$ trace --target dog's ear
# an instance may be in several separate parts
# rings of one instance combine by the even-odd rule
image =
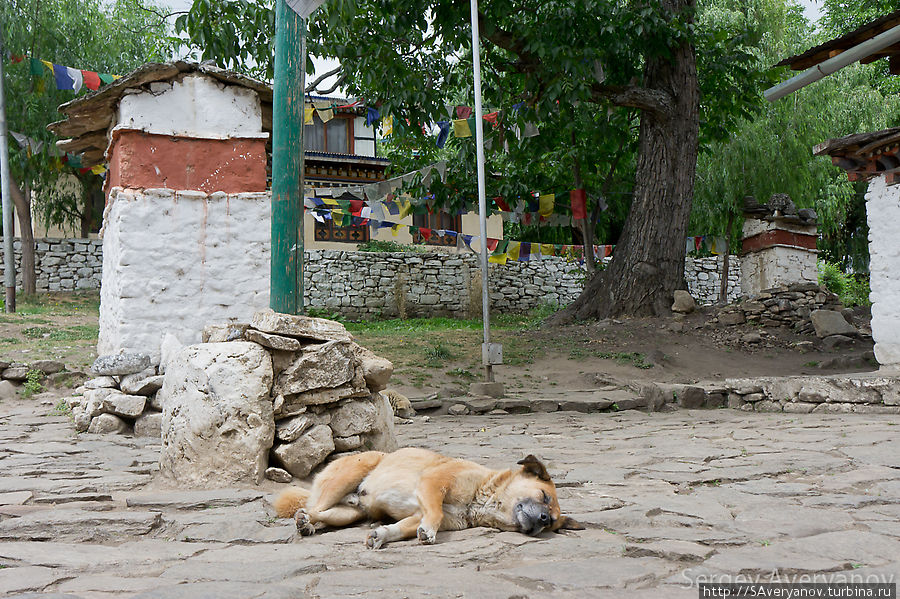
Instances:
[[[533,455],[530,454],[516,463],[522,465],[524,472],[531,474],[541,480],[547,481],[551,480],[550,476],[544,465]]]
[[[561,515],[557,523],[555,530],[584,530],[585,526],[571,517],[565,515]]]

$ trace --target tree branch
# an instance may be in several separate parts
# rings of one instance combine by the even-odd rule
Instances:
[[[308,93],[315,91],[317,86],[323,81],[329,77],[338,74],[343,67],[339,66],[319,76],[312,82],[307,85],[305,92]],[[332,88],[332,90],[328,92],[319,92],[322,93],[330,93],[336,88]],[[339,81],[343,79],[342,76]]]
[[[592,100],[596,102],[608,101],[617,106],[630,107],[650,112],[659,118],[668,119],[674,109],[674,100],[670,95],[660,90],[650,89],[638,86],[610,86],[595,84],[592,87]]]

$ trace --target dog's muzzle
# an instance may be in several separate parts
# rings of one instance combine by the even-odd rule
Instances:
[[[553,519],[550,514],[548,506],[532,499],[527,499],[517,503],[514,507],[514,515],[519,531],[525,534],[533,536],[539,534],[546,528],[552,525]]]

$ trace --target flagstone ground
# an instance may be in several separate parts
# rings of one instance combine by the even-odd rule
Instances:
[[[159,444],[123,436],[76,435],[67,418],[50,413],[56,397],[50,394],[0,404],[0,595],[94,598],[465,597],[698,597],[696,582],[819,576],[819,580],[897,580],[900,576],[900,416],[748,414],[729,410],[602,414],[569,413],[421,418],[397,428],[402,444],[429,448],[503,468],[530,452],[544,457],[558,485],[561,507],[587,525],[585,530],[531,537],[481,528],[440,534],[434,547],[403,541],[374,552],[364,548],[365,526],[297,538],[292,521],[274,519],[267,499],[282,486],[268,481],[263,487],[194,491],[167,489],[154,480]]]

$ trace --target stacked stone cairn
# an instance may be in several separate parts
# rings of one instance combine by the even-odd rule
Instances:
[[[281,483],[309,476],[318,467],[335,458],[367,450],[396,450],[393,415],[389,400],[378,392],[386,388],[393,369],[391,363],[355,343],[342,324],[324,319],[287,315],[268,310],[256,313],[249,324],[209,325],[202,334],[203,343],[182,348],[174,357],[163,356],[166,375],[159,397],[163,412],[162,419],[160,473],[181,487],[212,487],[241,482],[259,484],[264,476]]]
[[[100,434],[109,433],[132,434],[136,436],[159,438],[162,415],[158,393],[164,381],[156,366],[151,364],[151,356],[140,353],[122,353],[122,354],[99,356],[93,365],[91,371],[98,377],[88,380],[75,390],[74,396],[66,399],[72,411],[76,431]]]
[[[712,321],[724,325],[736,325],[745,323],[758,324],[767,327],[788,327],[801,334],[810,334],[816,331],[811,313],[818,310],[840,311],[843,307],[837,295],[826,290],[815,283],[799,283],[768,289],[753,298],[726,306],[719,311],[716,319]]]

